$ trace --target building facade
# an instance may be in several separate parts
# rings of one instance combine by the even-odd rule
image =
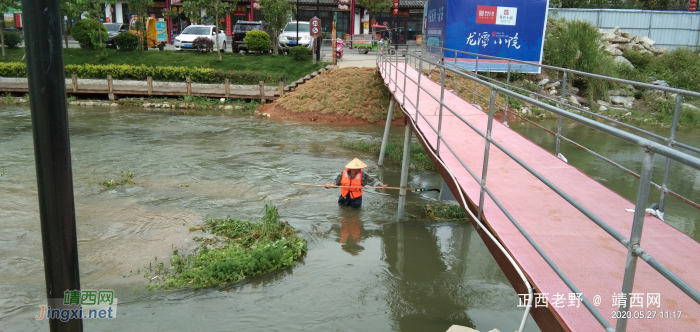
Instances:
[[[348,38],[353,34],[371,34],[371,24],[386,25],[391,31],[392,43],[403,44],[412,41],[420,40],[423,24],[423,7],[426,0],[399,0],[399,9],[396,15],[391,10],[377,15],[373,23],[368,12],[353,0],[348,4],[349,10],[340,10],[338,0],[288,0],[297,10],[293,15],[293,19],[301,21],[308,21],[315,16],[321,19],[323,31],[330,35],[334,13],[338,13],[336,25],[337,37]],[[265,20],[262,10],[252,10],[251,0],[240,0],[231,14],[221,20],[225,25],[227,34],[231,34],[231,29],[238,20],[254,21]],[[135,14],[130,12],[126,1],[119,0],[113,5],[105,5],[105,22],[129,23],[130,17]],[[182,11],[182,0],[154,0],[154,4],[147,9],[150,17],[163,18],[162,10],[172,8]],[[184,14],[172,19],[167,19],[170,33],[175,35],[191,23]]]

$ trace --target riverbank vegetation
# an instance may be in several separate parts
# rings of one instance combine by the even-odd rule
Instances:
[[[294,229],[286,222],[281,221],[276,207],[267,204],[264,209],[264,215],[256,221],[241,220],[228,217],[220,219],[209,219],[203,226],[189,229],[194,232],[200,230],[211,236],[195,237],[198,246],[194,250],[175,249],[168,266],[156,259],[147,269],[144,275],[149,281],[149,289],[157,288],[206,287],[238,282],[246,278],[263,274],[282,268],[291,266],[307,252],[307,241],[299,237]]]
[[[420,143],[412,143],[410,151],[410,169],[419,170],[428,170],[433,171],[435,168],[432,162]],[[353,150],[371,153],[378,156],[381,149],[381,142],[371,142],[359,141],[351,142],[343,141],[339,143],[341,147]],[[388,140],[385,155],[385,157],[395,163],[401,164],[403,156],[403,140]]]
[[[80,78],[104,78],[108,75],[112,75],[114,79],[144,79],[151,75],[155,81],[184,81],[187,74],[194,82],[209,83],[221,83],[228,77],[231,84],[256,84],[260,81],[273,84],[283,81],[290,83],[326,65],[320,62],[314,65],[311,61],[297,61],[290,56],[246,55],[239,53],[222,53],[223,61],[219,61],[216,53],[180,52],[167,50],[163,51],[126,52],[109,49],[105,50],[106,56],[102,57],[98,50],[79,48],[64,48],[63,52],[67,78],[74,73]],[[6,49],[6,57],[0,60],[0,77],[26,77],[26,66],[23,59],[25,48]]]
[[[439,203],[431,203],[433,204],[421,205],[422,208],[421,215],[414,216],[414,218],[427,219],[434,221],[468,221],[469,217],[467,215],[462,209],[460,205],[455,204]]]

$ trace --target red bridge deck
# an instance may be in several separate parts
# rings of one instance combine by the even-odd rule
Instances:
[[[497,148],[492,145],[488,165],[487,186],[524,229],[592,303],[597,294],[603,300],[597,308],[614,328],[616,323],[612,316],[617,307],[613,305],[613,295],[621,292],[626,259],[627,249],[553,191]],[[494,121],[492,132],[492,138],[551,181],[626,237],[630,235],[633,215],[625,209],[635,209],[633,204],[588,176],[502,124]],[[566,331],[604,331],[602,327],[582,304],[578,307],[569,306],[569,289],[487,195],[483,210],[487,225],[510,253],[528,277],[536,293],[547,294],[551,314]],[[643,293],[643,307],[630,307],[631,311],[656,312],[654,319],[629,319],[627,331],[700,331],[700,306],[646,263],[639,259],[633,293]],[[700,244],[657,218],[646,214],[641,247],[694,288],[700,290]],[[484,139],[444,108],[441,135],[474,173],[481,177],[484,152]],[[479,203],[480,187],[447,148],[441,145],[440,157],[457,179],[457,185],[475,207]],[[445,91],[444,103],[485,134],[489,115],[476,108],[453,93]],[[421,90],[419,108],[434,128],[438,127],[439,103]],[[414,129],[419,130],[427,140],[422,144],[435,151],[437,136],[420,115]],[[406,79],[406,93],[405,112],[414,119],[417,90],[416,84]],[[420,84],[434,96],[440,97],[440,85],[423,76]],[[403,101],[403,60],[399,63],[398,86],[394,94],[397,101]],[[647,293],[660,295],[660,305],[648,305]],[[418,80],[418,71],[409,67],[406,73],[414,80]],[[682,311],[681,318],[666,318],[666,312]],[[560,308],[553,302],[557,293],[565,296]],[[392,92],[396,88],[384,72],[384,80]],[[397,75],[391,70],[392,79]]]

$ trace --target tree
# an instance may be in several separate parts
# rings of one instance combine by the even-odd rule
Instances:
[[[264,11],[264,17],[268,26],[272,31],[273,54],[277,54],[278,50],[278,39],[281,32],[289,21],[292,7],[290,3],[286,0],[261,0],[260,4]]]
[[[222,27],[220,25],[220,18],[223,18],[234,10],[237,4],[237,0],[226,2],[222,0],[190,0],[184,2],[183,5],[185,14],[191,21],[200,22],[207,22],[215,25],[216,41],[216,48],[218,53],[219,61],[222,61],[221,48],[219,44],[218,35],[219,31]],[[209,16],[203,17],[201,14],[202,9]]]
[[[62,16],[67,17],[69,23],[75,18],[80,17],[81,13],[87,9],[88,4],[88,0],[60,0],[60,8]],[[68,48],[68,39],[69,31],[68,27],[66,27],[63,19],[61,19],[61,25],[63,32],[64,37],[65,47]]]
[[[137,50],[144,50],[144,41],[146,37],[145,24],[145,19],[147,15],[148,6],[150,6],[153,4],[153,0],[127,0],[128,7],[130,11],[136,13],[140,21],[136,25],[139,32],[140,40]]]
[[[357,4],[366,9],[371,15],[370,26],[372,26],[371,22],[373,21],[377,14],[381,13],[393,7],[393,0],[357,0]],[[371,27],[372,31],[372,34],[374,34],[374,27]]]
[[[88,11],[91,17],[95,19],[99,27],[103,26],[101,22],[103,14],[103,9],[107,4],[114,5],[116,2],[116,0],[91,0],[91,6],[88,6],[89,10]],[[104,35],[100,29],[97,31],[91,32],[91,38],[93,38],[92,44],[93,44],[95,48],[101,50],[101,56],[104,57],[105,55],[106,43],[102,41]],[[94,40],[94,37],[97,37],[98,41],[97,44]],[[92,34],[93,32],[96,36],[93,36]]]
[[[19,1],[15,0],[0,0],[0,14],[5,13],[10,11],[10,9],[19,9],[21,5]],[[2,56],[4,59],[5,55],[5,47],[4,32],[3,34],[1,30],[0,33],[0,43],[2,43]],[[4,19],[2,22],[2,27],[4,27]]]

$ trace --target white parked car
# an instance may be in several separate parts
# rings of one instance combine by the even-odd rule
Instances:
[[[308,21],[306,22],[298,21],[300,22],[289,22],[284,29],[280,35],[279,42],[280,49],[284,51],[289,51],[290,48],[296,46],[304,46],[310,49],[311,45],[310,26]],[[297,38],[297,24],[298,26],[298,41]]]
[[[217,36],[214,25],[190,25],[183,30],[181,34],[176,37],[174,43],[176,50],[194,50],[192,43],[197,37],[206,37],[210,39],[214,42],[214,48],[216,48],[216,38],[218,37],[219,41],[219,46],[222,52],[225,52],[226,48],[226,36],[223,30],[220,31]]]

